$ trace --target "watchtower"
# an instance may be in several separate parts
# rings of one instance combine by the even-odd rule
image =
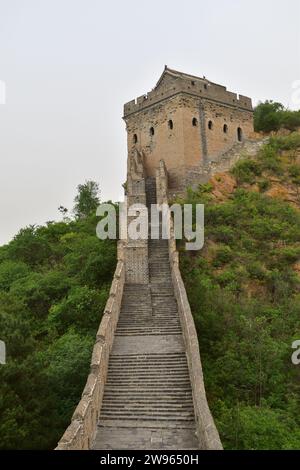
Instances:
[[[253,111],[251,98],[227,91],[226,87],[214,83],[206,79],[173,70],[166,66],[154,89],[148,93],[129,102],[124,105],[124,119],[126,123],[128,142],[128,161],[136,150],[143,153],[147,176],[154,176],[160,160],[164,160],[169,176],[169,187],[175,190],[196,182],[205,169],[209,168],[210,163],[218,161],[222,155],[237,143],[241,143],[253,134]]]

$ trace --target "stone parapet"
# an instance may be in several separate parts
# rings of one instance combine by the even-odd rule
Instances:
[[[139,240],[130,239],[129,233],[127,235],[127,239],[124,245],[125,278],[127,284],[148,284],[149,280],[148,253],[148,240],[138,239]],[[133,178],[132,174],[128,172],[127,179],[127,209],[134,205],[141,206],[141,212],[144,211],[147,203],[146,198],[145,177],[142,157],[139,163],[139,173],[136,178]],[[136,219],[135,215],[133,216],[129,216],[127,220],[128,224]]]
[[[169,256],[171,271],[172,281],[178,308],[179,314],[185,345],[189,369],[189,372],[193,395],[193,399],[197,434],[199,440],[200,448],[208,450],[223,450],[221,441],[207,402],[202,368],[199,347],[197,332],[179,267],[179,257],[174,236],[173,222],[170,218]],[[168,203],[167,194],[165,183],[167,179],[166,169],[162,163],[157,174],[157,189],[161,199],[161,203]],[[162,192],[159,188],[164,188]]]
[[[93,349],[90,367],[90,372],[80,400],[73,414],[70,424],[60,440],[55,450],[89,450],[92,443],[96,432],[98,419],[100,414],[102,402],[108,367],[109,355],[113,343],[115,331],[119,316],[125,279],[124,247],[122,242],[118,242],[118,262],[115,271],[109,295],[99,327],[96,337],[95,345]]]
[[[126,117],[141,110],[167,99],[179,93],[184,93],[214,101],[224,103],[229,106],[248,110],[252,110],[252,103],[251,98],[228,91],[226,87],[212,82],[205,78],[195,77],[182,73],[168,69],[165,69],[164,74],[166,73],[174,77],[175,80],[171,81],[166,81],[160,80],[160,83],[151,91],[129,102],[124,105],[124,117]]]
[[[194,408],[197,433],[201,448],[208,450],[221,450],[222,446],[219,435],[217,430],[207,402],[199,348],[198,338],[194,322],[184,284],[180,273],[178,252],[176,250],[176,244],[170,240],[169,245],[169,253],[170,257],[172,281],[178,306],[179,313],[185,344],[193,395]]]

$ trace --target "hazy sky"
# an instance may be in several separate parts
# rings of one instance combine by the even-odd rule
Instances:
[[[98,0],[0,0],[0,79],[6,83],[6,105],[0,105],[0,155],[1,161],[0,184],[0,244],[7,241],[22,227],[59,218],[58,205],[72,207],[77,185],[90,178],[99,182],[103,199],[121,200],[123,194],[121,184],[126,180],[126,141],[125,128],[122,118],[123,104],[153,88],[165,65],[189,73],[202,76],[227,86],[229,90],[251,96],[255,102],[269,98],[280,101],[294,108],[298,105],[292,101],[293,83],[300,79],[300,0],[184,0],[122,0],[106,2]]]

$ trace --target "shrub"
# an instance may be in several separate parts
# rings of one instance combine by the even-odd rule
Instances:
[[[297,129],[300,125],[300,111],[292,111],[284,108],[281,103],[269,101],[265,101],[264,103],[259,103],[256,107],[254,111],[254,127],[257,132],[261,131],[266,132],[277,131],[282,127],[291,130]]]
[[[298,179],[300,176],[300,165],[298,164],[293,165],[289,166],[288,171],[289,171],[289,175],[294,179],[298,180]]]
[[[258,261],[255,261],[247,265],[247,269],[249,274],[251,278],[261,280],[265,278],[266,272],[266,271],[263,265]]]
[[[297,422],[293,417],[289,417],[284,413],[272,409],[266,405],[259,407],[253,407],[242,404],[236,404],[232,409],[224,406],[220,409],[221,418],[220,422],[221,432],[225,435],[229,437],[230,441],[224,445],[228,449],[251,450],[277,450],[298,449],[300,434]],[[235,433],[231,432],[234,428]]]
[[[260,181],[259,180],[258,185],[260,192],[264,192],[268,190],[270,188],[271,184],[269,180],[265,179]]]
[[[232,168],[231,172],[236,178],[239,184],[240,183],[250,183],[250,184],[255,182],[256,176],[259,176],[261,173],[261,168],[259,164],[255,161],[250,159],[244,159],[246,160],[241,160],[237,162],[235,166]]]
[[[258,131],[268,132],[279,129],[281,124],[280,119],[280,113],[283,109],[283,105],[280,103],[270,101],[266,101],[263,103],[259,103],[256,107],[254,111],[254,125],[255,131],[260,132]]]
[[[17,280],[25,277],[30,272],[28,267],[25,263],[14,261],[9,260],[3,261],[0,265],[0,289],[8,290],[13,282]]]
[[[300,112],[298,111],[293,111],[287,110],[281,113],[281,126],[292,131],[300,127]]]
[[[57,271],[53,270],[45,273],[32,272],[25,277],[17,280],[11,285],[11,293],[16,297],[20,298],[31,311],[34,316],[39,317],[45,317],[48,313],[50,306],[65,296],[72,284],[72,280],[67,277],[63,271]]]
[[[300,447],[299,394],[299,372],[291,363],[291,342],[300,330],[300,309],[299,278],[291,266],[298,258],[298,243],[300,239],[300,213],[287,203],[274,199],[260,193],[238,188],[225,203],[211,201],[206,207],[206,236],[214,241],[215,259],[207,255],[205,263],[197,261],[203,258],[201,254],[181,253],[181,269],[199,337],[206,389],[210,406],[225,448],[230,449],[296,449]],[[216,271],[216,265],[220,265],[222,269]],[[260,282],[249,282],[249,278]]]
[[[52,252],[51,247],[48,241],[44,237],[40,236],[38,232],[38,228],[34,226],[31,226],[24,229],[21,229],[9,245],[8,251],[10,258],[17,261],[21,261],[32,267],[35,267],[44,263],[48,263],[51,259]]]
[[[233,228],[225,225],[221,225],[216,227],[211,231],[215,240],[220,242],[227,243],[233,242],[236,235],[235,232]]]
[[[216,255],[214,260],[213,263],[215,267],[219,267],[231,261],[233,257],[233,255],[232,251],[229,246],[223,245],[225,246],[219,246],[217,249]]]
[[[286,136],[275,136],[271,137],[268,144],[277,150],[294,150],[300,147],[300,133],[298,132],[294,132]]]
[[[284,247],[286,248],[277,249],[274,253],[274,254],[276,258],[276,262],[285,265],[294,263],[298,261],[300,257],[300,248],[298,247]]]
[[[268,170],[278,175],[282,174],[283,173],[283,169],[281,160],[276,149],[272,146],[267,144],[260,150],[259,155],[259,160],[261,164],[261,168],[264,170]]]
[[[228,284],[237,283],[239,282],[239,277],[237,273],[232,269],[228,269],[222,272],[223,273],[218,274],[216,278],[219,285],[224,287],[228,285]]]
[[[49,315],[49,322],[60,332],[64,331],[71,326],[75,327],[80,331],[86,332],[95,329],[100,322],[108,295],[108,289],[103,289],[100,291],[92,289],[86,287],[76,287],[71,290],[68,297],[64,298],[61,302],[56,304],[51,307]]]
[[[98,202],[95,192],[98,186],[86,184],[79,188],[80,197],[76,198],[77,218],[72,220],[64,218],[63,222],[49,222],[44,226],[31,226],[21,230],[10,243],[0,248],[0,338],[7,344],[7,364],[0,368],[0,449],[39,449],[54,448],[69,423],[73,411],[80,398],[89,370],[89,365],[96,333],[108,295],[108,289],[116,263],[116,242],[111,240],[102,241],[96,238],[95,229],[99,218],[93,213]]]

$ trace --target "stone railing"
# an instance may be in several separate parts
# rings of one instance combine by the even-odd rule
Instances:
[[[149,281],[148,254],[148,240],[140,240],[130,239],[129,235],[126,231],[126,241],[124,249],[125,273],[125,279],[127,284],[147,284]],[[142,150],[138,151],[137,148],[135,154],[129,158],[131,162],[129,166],[131,170],[127,175],[127,210],[134,205],[142,207],[146,206],[146,197],[145,174],[143,159],[144,154]],[[128,224],[137,217],[135,215],[131,216],[128,213]],[[138,163],[135,163],[134,155],[138,160]],[[136,171],[131,171],[133,167]]]
[[[176,241],[174,235],[173,219],[170,216],[169,255],[171,271],[172,281],[177,302],[180,319],[185,345],[192,389],[195,417],[197,434],[201,448],[207,450],[223,450],[222,444],[208,405],[206,395],[202,368],[199,347],[197,332],[179,267],[179,255],[176,246]],[[160,204],[168,204],[166,183],[167,177],[165,166],[162,161],[156,174],[157,188],[157,199]]]
[[[165,164],[163,160],[160,160],[159,164],[159,168],[156,171],[156,188],[157,200],[157,204],[162,205],[160,204],[168,203],[168,175]]]
[[[56,450],[86,450],[90,449],[92,443],[96,432],[98,419],[100,414],[108,366],[109,356],[113,343],[115,331],[119,316],[125,279],[124,252],[123,242],[118,242],[118,261],[111,286],[109,295],[99,327],[96,337],[96,341],[93,349],[89,375],[80,400],[71,419],[71,423],[58,443]]]
[[[175,295],[177,301],[181,325],[183,333],[187,357],[192,388],[197,433],[201,448],[208,450],[221,450],[222,446],[221,441],[208,405],[206,395],[199,348],[198,338],[194,322],[186,292],[179,268],[179,256],[176,247],[176,241],[172,235],[169,241],[169,254],[172,279]],[[171,220],[171,233],[173,233],[172,226]]]

